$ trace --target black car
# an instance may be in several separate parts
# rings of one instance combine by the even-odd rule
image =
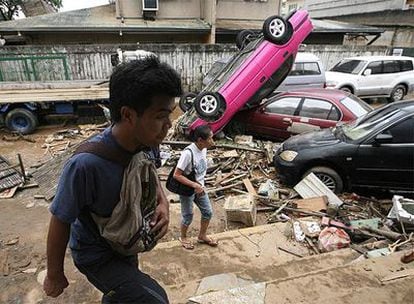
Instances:
[[[331,128],[295,136],[283,142],[274,157],[274,163],[281,182],[292,187],[312,171],[317,176],[332,190],[337,193],[357,187],[366,187],[383,189],[395,192],[414,192],[414,100],[400,102],[392,103],[377,109],[349,123]]]

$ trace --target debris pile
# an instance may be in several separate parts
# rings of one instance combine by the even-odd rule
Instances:
[[[206,178],[206,190],[215,202],[224,201],[223,207],[227,216],[227,221],[236,221],[248,226],[255,226],[259,212],[266,212],[266,223],[288,222],[290,226],[289,236],[299,245],[307,247],[310,255],[336,250],[341,248],[350,247],[360,253],[365,258],[387,255],[395,251],[409,248],[413,246],[414,217],[414,201],[395,196],[392,204],[391,200],[381,200],[345,193],[338,196],[327,187],[312,172],[292,189],[283,188],[278,182],[276,173],[271,163],[274,144],[254,141],[246,135],[240,138],[236,137],[234,143],[223,141],[216,142],[216,147],[208,152],[209,166]],[[169,159],[162,162],[172,168],[178,159],[183,148],[190,143],[181,141],[168,141],[162,148]],[[285,247],[278,248],[298,257],[303,257],[303,251],[297,252]],[[168,173],[161,173],[165,180]],[[414,253],[408,258],[414,261]]]

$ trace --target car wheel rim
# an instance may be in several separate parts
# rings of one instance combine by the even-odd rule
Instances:
[[[334,179],[330,176],[325,174],[319,173],[314,174],[332,191],[335,192],[336,187],[336,183]]]
[[[402,99],[403,97],[403,93],[404,95],[403,89],[399,88],[396,90],[395,91],[393,97],[394,100],[398,101]]]
[[[200,104],[200,109],[201,107],[202,111],[208,114],[210,114],[214,112],[218,106],[217,101],[215,97],[210,95],[205,95],[207,96],[202,97]]]
[[[286,29],[285,25],[283,21],[279,19],[275,19],[273,20],[272,20],[269,26],[269,30],[272,36],[276,37],[274,38],[279,38],[284,35]]]

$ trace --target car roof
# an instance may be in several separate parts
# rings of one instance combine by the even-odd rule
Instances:
[[[316,88],[312,88],[310,89],[302,89],[291,91],[284,92],[276,96],[279,96],[277,97],[286,96],[300,96],[304,95],[308,96],[313,97],[336,99],[341,99],[349,95],[350,94],[341,90],[333,89]]]
[[[414,99],[410,99],[412,100],[405,100],[397,102],[392,103],[387,106],[391,108],[399,109],[408,113],[414,113]]]
[[[311,53],[298,52],[295,59],[295,62],[306,61],[320,61],[319,57]]]
[[[414,58],[413,57],[403,56],[355,56],[357,57],[352,57],[344,58],[344,60],[364,60],[368,61],[379,60],[397,60],[395,59],[402,60],[414,60]]]

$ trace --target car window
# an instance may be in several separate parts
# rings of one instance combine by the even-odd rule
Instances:
[[[381,111],[377,111],[370,115],[369,113],[361,119],[356,120],[350,123],[343,125],[342,129],[344,133],[349,139],[353,140],[357,140],[361,139],[366,136],[372,132],[376,129],[380,128],[386,125],[400,115],[402,113],[398,109],[386,108]]]
[[[386,60],[388,61],[383,61],[383,73],[396,73],[400,72],[400,66],[399,61],[395,60]]]
[[[342,105],[343,105],[351,112],[357,117],[359,117],[371,111],[371,107],[369,105],[355,97],[351,95],[347,97],[346,97],[341,100],[340,101]]]
[[[412,71],[413,69],[413,62],[410,60],[401,60],[400,63],[401,67],[401,71],[403,72],[408,71]]]
[[[382,72],[382,61],[375,61],[368,64],[367,69],[371,69],[371,73],[372,75],[377,74],[381,74]]]
[[[270,113],[279,114],[289,115],[293,116],[301,100],[301,98],[297,97],[286,97],[277,100],[266,106],[265,111],[266,112]]]
[[[318,99],[310,98],[305,98],[304,102],[299,112],[299,116],[304,117],[320,119],[338,121],[340,117],[340,113],[338,109],[330,102]]]
[[[292,66],[291,73],[290,71],[289,76],[293,76],[310,75],[320,75],[321,73],[318,63],[314,62],[309,62],[305,63],[296,63]]]
[[[410,117],[396,124],[383,132],[381,133],[389,134],[393,136],[392,144],[393,143],[414,143],[414,117]]]
[[[354,74],[358,74],[366,64],[366,61],[358,60],[347,60],[345,59],[336,64],[331,70],[331,71],[345,73]]]

